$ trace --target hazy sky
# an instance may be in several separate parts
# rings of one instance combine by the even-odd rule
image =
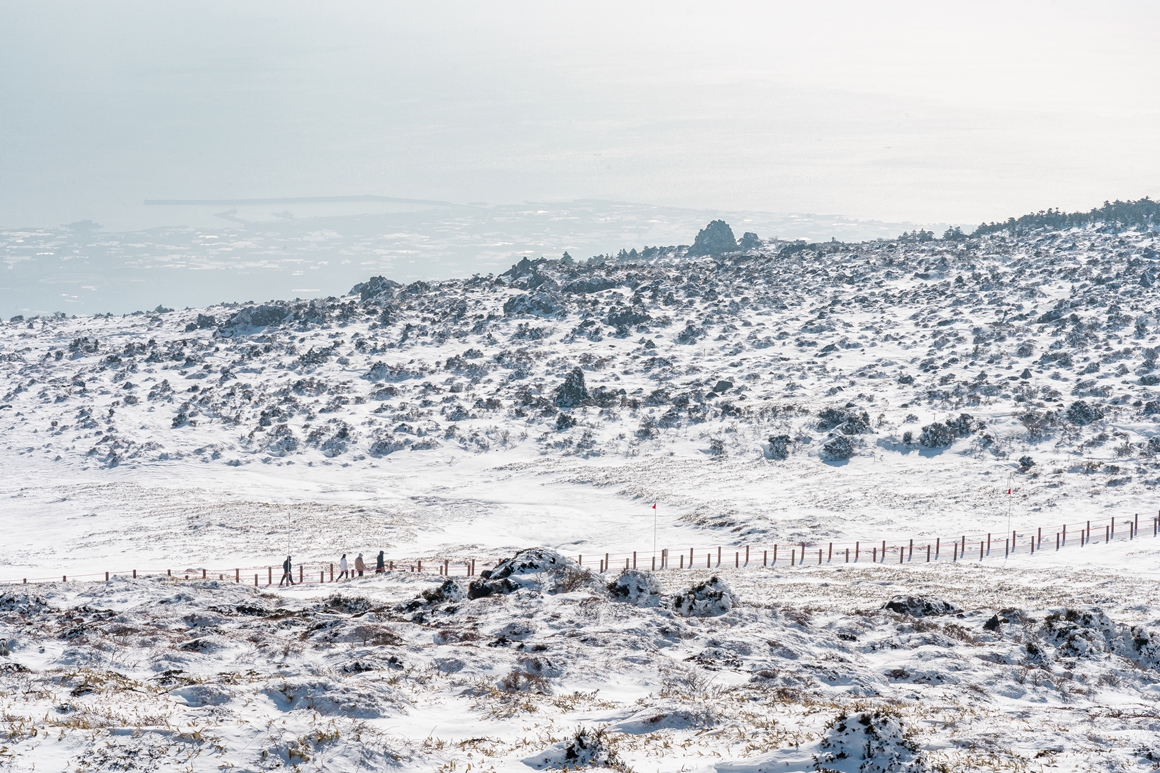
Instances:
[[[973,223],[1050,206],[1085,209],[1108,199],[1160,194],[1159,2],[794,2],[790,3],[476,2],[69,2],[0,0],[0,227],[50,226],[88,217],[120,230],[160,222],[168,216],[144,199],[220,199],[368,194],[495,203],[599,197],[685,207],[833,213],[888,220]]]

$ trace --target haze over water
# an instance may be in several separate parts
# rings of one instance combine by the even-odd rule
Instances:
[[[210,228],[308,221],[345,239],[367,230],[366,216],[385,217],[383,233],[397,230],[390,216],[440,205],[375,201],[320,202],[324,197],[383,196],[486,207],[601,200],[670,208],[670,231],[644,219],[628,230],[667,243],[688,243],[690,222],[717,213],[837,213],[850,220],[897,224],[972,224],[1051,206],[1083,210],[1105,200],[1155,194],[1160,178],[1160,106],[1149,94],[1160,56],[1152,40],[1160,9],[1152,3],[889,4],[591,3],[570,7],[529,3],[278,3],[6,2],[0,9],[0,229],[50,228],[91,219],[106,233],[179,226]],[[83,297],[82,285],[100,288],[109,272],[95,263],[82,272],[95,278],[57,292],[55,253],[24,267],[25,280],[0,282],[0,313],[19,307],[51,311],[53,298]],[[451,269],[490,270],[492,251],[469,249],[452,257],[436,250],[412,273],[437,276]],[[619,249],[599,217],[543,247],[550,252],[574,243],[595,251]],[[149,304],[145,294],[126,299],[97,290],[96,309]],[[338,276],[297,289],[342,292]],[[886,235],[876,225],[862,231],[836,230],[838,238]],[[828,216],[810,219],[809,237],[824,233]],[[519,229],[492,241],[530,241]],[[225,283],[213,298],[240,300]],[[144,204],[148,201],[201,201],[200,205]],[[807,235],[771,225],[783,237]],[[8,265],[20,251],[9,239]],[[30,291],[49,300],[25,304]]]

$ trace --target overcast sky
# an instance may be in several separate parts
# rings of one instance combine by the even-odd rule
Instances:
[[[49,226],[89,217],[113,228],[140,227],[159,215],[142,207],[144,199],[221,199],[371,194],[468,202],[504,203],[597,197],[685,207],[831,213],[896,221],[975,223],[1050,206],[1087,209],[1105,199],[1160,195],[1160,102],[1155,87],[1160,69],[1160,2],[773,3],[481,2],[69,2],[0,0],[0,227]]]

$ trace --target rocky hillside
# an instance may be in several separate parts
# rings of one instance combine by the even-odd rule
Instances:
[[[239,304],[111,317],[12,319],[0,329],[3,422],[7,450],[72,465],[104,466],[154,464],[192,458],[230,466],[262,462],[360,463],[390,454],[452,449],[474,454],[527,445],[553,455],[635,455],[679,445],[710,455],[810,456],[820,463],[907,448],[937,450],[956,444],[1025,472],[1041,470],[1045,457],[1103,470],[1118,483],[1152,483],[1154,415],[1160,413],[1156,233],[1092,228],[941,240],[922,237],[857,244],[767,243],[748,233],[738,246],[727,226],[717,221],[689,248],[651,248],[593,260],[523,260],[502,275],[403,285],[375,276],[337,299]]]

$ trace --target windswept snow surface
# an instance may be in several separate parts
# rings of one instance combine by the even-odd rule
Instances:
[[[128,759],[145,769],[300,766],[304,769],[519,769],[586,764],[668,770],[1153,769],[1157,720],[1155,485],[1160,478],[1156,233],[1095,228],[954,240],[816,244],[745,241],[748,250],[693,258],[672,247],[597,261],[523,261],[502,276],[402,285],[375,277],[343,297],[107,317],[15,319],[0,326],[2,443],[0,578],[211,568],[335,562],[341,553],[437,562],[495,559],[540,544],[593,567],[605,552],[651,556],[655,502],[659,547],[681,554],[759,545],[920,539],[1016,531],[1021,541],[1041,527],[1140,514],[1140,538],[1049,551],[940,564],[785,566],[717,570],[729,593],[686,592],[711,576],[704,569],[659,571],[657,603],[629,604],[576,565],[467,601],[467,581],[408,607],[442,578],[398,573],[340,588],[367,602],[327,602],[334,585],[279,591],[218,581],[115,578],[108,583],[9,587],[0,608],[8,649],[0,756],[20,769],[100,769]],[[881,609],[893,596],[930,596],[962,611],[916,620]]]

